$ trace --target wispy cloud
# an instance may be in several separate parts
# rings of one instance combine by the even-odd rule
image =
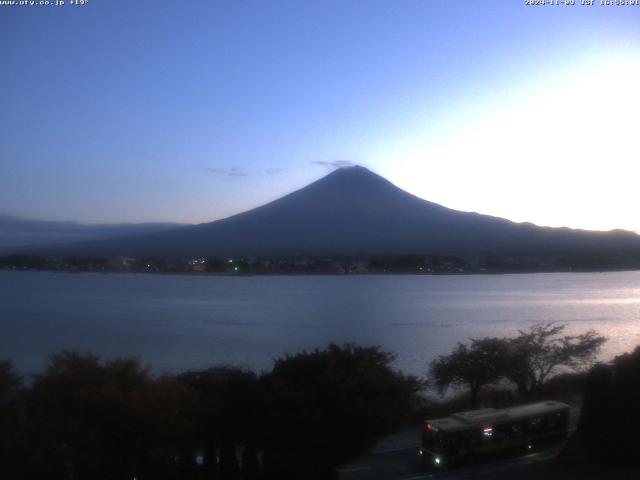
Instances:
[[[312,161],[309,163],[316,165],[322,166],[334,169],[353,166],[356,164],[352,161],[344,160],[334,160],[332,161]]]
[[[204,167],[204,170],[213,173],[227,176],[236,177],[246,177],[248,174],[241,169],[237,167],[225,168],[218,168]]]
[[[288,169],[284,168],[269,168],[264,170],[267,175],[276,175],[284,172]]]

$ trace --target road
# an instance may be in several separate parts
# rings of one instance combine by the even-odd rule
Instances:
[[[559,447],[518,457],[483,463],[469,467],[454,468],[442,471],[433,471],[421,463],[418,456],[421,432],[419,428],[410,428],[392,435],[379,444],[371,454],[339,469],[341,480],[411,480],[434,479],[444,480],[517,478],[523,480],[530,478],[572,478],[565,473],[558,477],[557,467],[552,461],[560,451]],[[570,432],[575,429],[579,416],[580,404],[571,407],[570,420]]]
[[[441,471],[432,471],[419,462],[416,448],[372,454],[364,461],[351,464],[340,469],[340,480],[415,480],[430,479],[449,480],[501,478],[502,474],[506,475],[505,478],[514,478],[513,472],[517,470],[528,469],[534,464],[547,469],[546,464],[557,455],[559,448],[548,450],[510,459],[479,464],[471,467],[457,468]],[[519,475],[517,477],[521,480],[526,477]]]

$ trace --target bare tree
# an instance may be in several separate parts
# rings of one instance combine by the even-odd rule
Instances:
[[[519,330],[519,336],[509,340],[509,356],[505,376],[515,383],[521,396],[533,396],[545,381],[563,369],[576,370],[588,367],[593,363],[600,348],[605,343],[606,338],[601,336],[594,330],[590,330],[583,334],[573,336],[569,335],[562,335],[567,325],[548,323],[532,325],[528,331]]]
[[[579,335],[561,335],[567,326],[551,323],[532,325],[528,331],[520,331],[516,338],[494,338],[472,339],[469,345],[459,343],[451,354],[439,357],[430,364],[430,380],[443,394],[450,385],[463,385],[470,389],[472,407],[477,406],[479,392],[482,386],[496,382],[503,378],[510,379],[516,386],[521,397],[533,396],[548,379],[563,370],[578,370],[589,367],[593,363],[600,348],[606,339],[593,330]]]

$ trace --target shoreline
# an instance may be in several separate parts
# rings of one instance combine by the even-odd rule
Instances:
[[[617,269],[605,270],[601,269],[587,270],[543,270],[521,271],[474,271],[452,272],[348,272],[341,273],[333,272],[267,272],[263,273],[253,272],[199,272],[177,271],[147,271],[125,270],[56,269],[18,268],[0,268],[0,272],[40,272],[78,274],[86,273],[101,274],[131,274],[154,275],[190,276],[199,277],[224,277],[235,278],[258,277],[350,277],[377,276],[408,276],[423,277],[446,276],[497,276],[512,275],[557,274],[566,273],[570,274],[621,273],[639,272],[640,268]]]

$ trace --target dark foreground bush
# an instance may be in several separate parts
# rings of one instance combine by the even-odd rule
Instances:
[[[179,458],[193,437],[195,419],[192,407],[195,397],[188,387],[171,377],[155,378],[134,359],[121,359],[103,362],[96,356],[65,352],[52,357],[45,372],[35,378],[33,386],[26,394],[28,423],[23,469],[28,478],[112,479],[117,478],[164,478],[180,467]]]
[[[611,365],[598,365],[591,370],[587,378],[584,401],[578,429],[564,453],[566,460],[617,466],[629,466],[640,467],[640,457],[638,453],[640,423],[640,347],[637,347],[634,351],[615,358]]]
[[[330,478],[331,469],[366,452],[376,440],[398,428],[411,414],[417,403],[416,394],[420,387],[417,379],[403,375],[391,369],[392,355],[377,348],[365,348],[349,345],[342,347],[331,345],[325,350],[299,354],[277,360],[272,372],[265,377],[268,420],[265,441],[265,473],[268,478],[300,478],[300,472],[305,472],[306,478]]]
[[[272,372],[261,375],[233,368],[217,368],[171,376],[154,376],[135,359],[103,360],[95,356],[64,352],[51,357],[44,372],[36,377],[30,387],[19,389],[20,380],[9,362],[0,363],[0,478],[8,480],[125,480],[203,479],[237,480],[303,478],[327,479],[334,477],[335,467],[364,452],[381,436],[393,430],[411,414],[419,384],[416,379],[402,375],[391,368],[392,355],[375,348],[330,345],[326,350],[298,354],[277,360]]]

